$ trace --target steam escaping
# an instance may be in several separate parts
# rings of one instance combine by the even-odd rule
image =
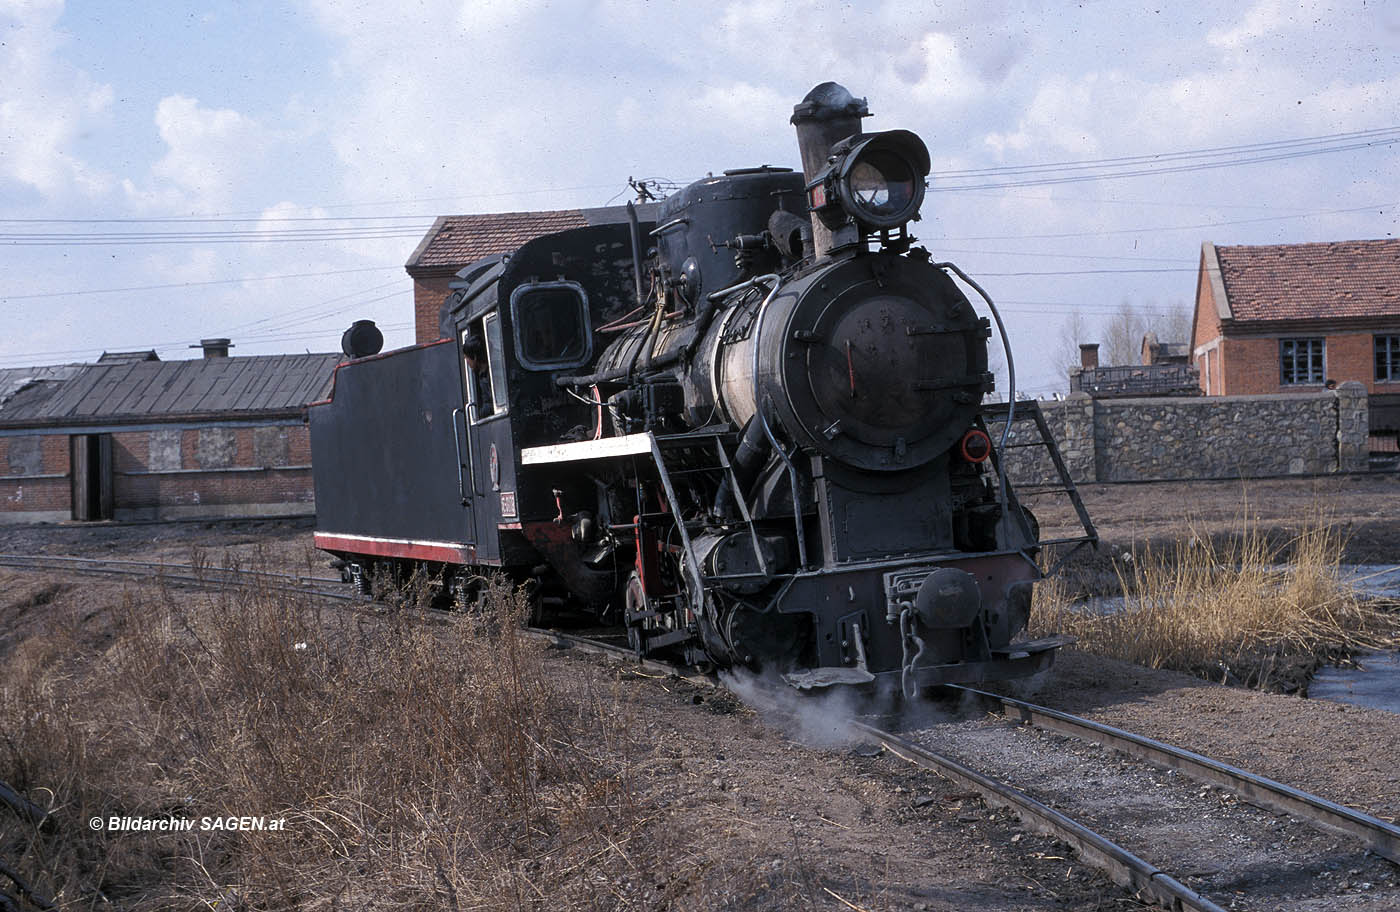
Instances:
[[[852,723],[857,721],[888,729],[901,729],[926,726],[951,719],[953,715],[934,702],[919,697],[912,700],[901,699],[895,688],[873,691],[861,691],[845,686],[808,690],[797,690],[773,674],[756,674],[743,667],[720,671],[721,684],[761,714],[765,722],[791,739],[806,746],[819,749],[850,747],[869,741],[869,737],[853,728]]]

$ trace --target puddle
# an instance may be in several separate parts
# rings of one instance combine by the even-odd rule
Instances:
[[[1400,651],[1358,656],[1361,668],[1346,668],[1326,667],[1318,671],[1309,687],[1309,698],[1324,699],[1400,713]]]
[[[1364,655],[1357,658],[1361,668],[1324,667],[1314,677],[1309,687],[1309,697],[1346,703],[1400,713],[1400,651]],[[1400,599],[1400,565],[1345,565],[1340,569],[1343,580],[1350,583],[1364,596]],[[1073,609],[1086,615],[1103,616],[1124,611],[1130,602],[1122,596],[1098,596],[1076,603]]]
[[[1341,570],[1343,580],[1349,581],[1360,591],[1367,596],[1400,598],[1400,565],[1342,565]]]

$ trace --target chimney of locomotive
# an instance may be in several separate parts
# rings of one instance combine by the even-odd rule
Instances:
[[[796,126],[805,182],[810,185],[828,165],[833,145],[849,137],[862,135],[860,119],[871,115],[865,98],[857,99],[844,87],[834,82],[825,82],[813,88],[795,108],[790,122]],[[845,226],[834,232],[814,211],[811,216],[815,257],[819,259],[829,254],[832,249],[858,242],[859,236],[854,226]],[[844,236],[849,229],[850,238]]]

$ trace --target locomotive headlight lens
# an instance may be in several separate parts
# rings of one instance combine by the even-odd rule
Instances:
[[[849,178],[852,194],[857,203],[865,207],[877,209],[888,205],[890,197],[890,186],[883,173],[868,162],[859,162],[852,170]]]
[[[874,134],[856,143],[837,166],[836,181],[837,194],[843,207],[851,217],[868,229],[887,229],[903,225],[916,215],[924,197],[923,179],[929,171],[929,156],[923,141],[909,131],[898,130]]]

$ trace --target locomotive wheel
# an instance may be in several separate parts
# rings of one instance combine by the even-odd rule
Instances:
[[[646,612],[648,608],[645,588],[639,575],[634,571],[630,574],[624,589],[624,616],[629,646],[639,659],[645,657],[645,619],[631,620],[634,614]]]
[[[526,608],[525,625],[529,627],[541,627],[545,625],[546,615],[544,605],[543,586],[538,578],[530,578],[519,588],[526,600]]]

